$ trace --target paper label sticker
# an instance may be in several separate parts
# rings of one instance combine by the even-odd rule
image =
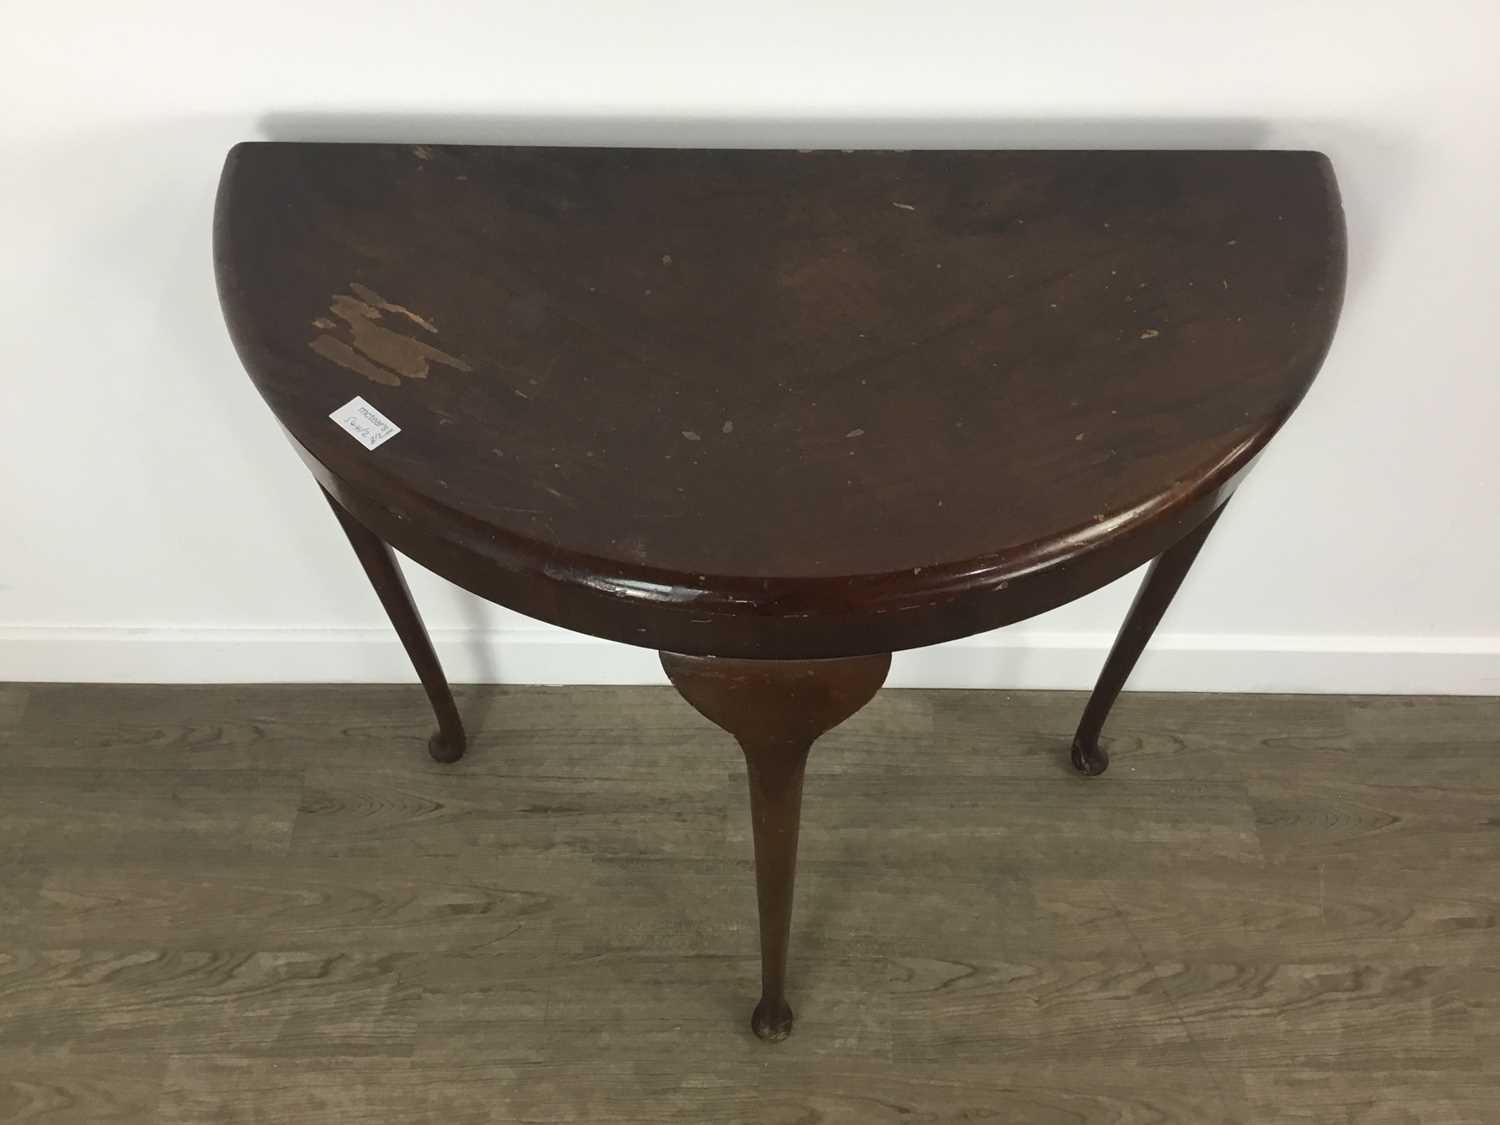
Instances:
[[[400,428],[360,397],[357,396],[328,416],[368,449],[373,450],[400,432]]]

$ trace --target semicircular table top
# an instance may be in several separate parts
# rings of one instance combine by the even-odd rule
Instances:
[[[654,647],[742,656],[836,656],[929,644],[1021,618],[1086,592],[1149,559],[1215,507],[1301,399],[1328,349],[1342,297],[1345,234],[1329,162],[1315,152],[818,152],[247,143],[231,151],[220,188],[214,242],[220,293],[234,342],[257,387],[327,489],[398,548],[474,590],[548,621]],[[329,419],[357,395],[400,430],[370,450]],[[693,641],[702,625],[717,626],[713,644]]]

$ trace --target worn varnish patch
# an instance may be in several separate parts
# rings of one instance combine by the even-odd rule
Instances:
[[[350,287],[355,296],[370,305],[383,311],[399,314],[406,317],[427,331],[435,334],[437,330],[434,324],[404,306],[391,303],[369,288],[357,282],[352,282]]]
[[[348,340],[324,332],[310,341],[309,346],[316,353],[379,384],[397,386],[402,378],[422,379],[427,377],[434,362],[465,372],[473,370],[470,364],[423,341],[381,324],[384,312],[403,318],[426,332],[436,335],[437,329],[433,323],[406,307],[390,302],[368,287],[351,281],[349,294],[334,294],[328,311],[347,328]],[[312,323],[317,328],[336,329],[336,322],[320,316]]]

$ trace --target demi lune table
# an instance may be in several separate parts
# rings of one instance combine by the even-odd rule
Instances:
[[[1154,559],[1082,716],[1070,758],[1088,776],[1108,765],[1098,737],[1112,703],[1234,488],[1310,386],[1329,345],[1343,297],[1343,218],[1330,162],[1315,152],[829,152],[248,143],[229,152],[215,214],[215,261],[222,306],[241,361],[322,488],[413,662],[438,718],[431,756],[452,763],[466,748],[459,712],[390,548],[485,598],[568,629],[658,650],[667,675],[688,703],[739,741],[749,772],[763,979],[751,1026],[764,1039],[784,1038],[793,1024],[784,989],[804,764],[813,740],[859,710],[883,684],[893,652],[987,631],[1064,604]]]

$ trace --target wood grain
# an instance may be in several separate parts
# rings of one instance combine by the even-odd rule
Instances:
[[[1059,867],[1078,872],[1109,872],[1134,863],[1164,868],[1209,856],[1227,860],[1259,860],[1261,847],[1244,785],[1234,781],[1133,782],[1103,794],[1080,778],[1066,777],[1031,782],[953,775],[929,768],[869,777],[852,775],[809,785],[803,832],[805,861],[921,868],[931,873],[1021,867],[1033,872]],[[727,828],[736,845],[748,838],[748,815],[732,810]],[[939,818],[912,815],[915,808],[942,808]]]
[[[1481,1066],[1469,970],[1398,961],[1364,962],[1348,959],[1330,963],[1157,964],[1155,971],[1207,1065],[1244,1071],[1303,1067],[1332,1070],[1479,1070]]]
[[[163,1125],[263,1125],[287,1120],[312,1125],[362,1125],[369,1122],[437,1121],[469,1125],[512,1120],[537,1125],[606,1121],[614,1125],[719,1125],[931,1125],[992,1120],[1065,1125],[1097,1122],[1112,1125],[1195,1125],[1246,1121],[1238,1093],[1224,1094],[1189,1072],[1141,1071],[1083,1060],[1068,1063],[929,1066],[883,1062],[833,1063],[819,1057],[765,1064],[763,1047],[751,1041],[737,1058],[705,1057],[699,1050],[660,1051],[624,1062],[612,1051],[590,1060],[520,1066],[481,1060],[331,1060],[325,1065],[232,1059],[174,1059],[167,1077],[160,1118]]]
[[[1145,954],[1168,961],[1225,959],[1276,962],[1291,948],[1309,960],[1391,957],[1467,964],[1500,963],[1500,886],[1475,878],[1473,865],[1458,861],[1414,871],[1353,861],[1315,863],[1294,861],[1271,863],[1204,862],[1175,865],[1166,879],[1150,867],[1082,877],[1069,873],[1044,873],[1031,880],[1039,936],[1057,956],[1098,957],[1117,945],[1122,925]]]
[[[725,805],[717,786],[696,785],[692,773],[635,779],[608,778],[585,781],[576,778],[481,776],[458,769],[414,775],[405,770],[357,772],[316,766],[308,768],[293,846],[299,855],[310,857],[376,857],[398,847],[417,857],[541,855],[677,855],[694,857],[723,853]]]
[[[107,864],[81,859],[54,863],[35,875],[27,900],[7,902],[5,936],[14,943],[41,948],[89,947],[106,944],[118,949],[217,949],[251,947],[259,950],[337,952],[348,948],[353,933],[362,951],[449,951],[522,944],[551,918],[569,896],[558,888],[586,886],[584,874],[555,861],[541,864],[512,861],[488,871],[411,858],[395,865],[384,859],[327,860],[304,864],[251,856],[196,860],[190,867],[126,859]]]
[[[1040,1055],[1053,1058],[1109,1058],[1122,1067],[1201,1067],[1198,1049],[1181,1022],[1166,984],[1150,962],[1133,958],[1107,962],[1054,961],[1031,964],[1006,961],[952,961],[939,958],[908,959],[914,975],[902,985],[893,1031],[896,1057],[923,1060],[940,1067],[951,1061],[1019,1060]]]
[[[175,862],[186,856],[235,855],[251,852],[279,855],[288,849],[302,791],[301,775],[294,770],[220,771],[208,776],[198,771],[150,771],[67,768],[7,767],[4,787],[0,789],[0,855],[7,850],[24,859],[109,855],[115,861],[133,858]]]
[[[144,1123],[157,1121],[156,1110],[167,1062],[164,1056],[146,1054],[88,1058],[87,1062],[66,1054],[0,1048],[0,1121],[44,1125],[78,1125]]]
[[[5,683],[0,685],[0,732],[7,730],[19,721],[27,705],[30,693],[26,685]]]
[[[1058,761],[1079,710],[1076,693],[886,692],[818,745],[810,761],[789,989],[798,1001],[796,1052],[767,1050],[742,1022],[758,976],[755,900],[740,761],[723,736],[663,689],[465,689],[459,700],[475,733],[467,759],[445,770],[420,752],[429,724],[420,688],[31,686],[7,692],[29,697],[0,743],[0,1123],[479,1122],[1022,1123],[1490,1125],[1500,1091],[1500,891],[1494,878],[1497,700],[1124,695],[1106,732],[1116,763],[1099,782],[1071,778]]]
[[[155,770],[182,769],[299,769],[313,762],[357,761],[389,756],[397,744],[419,749],[430,730],[431,712],[420,686],[346,685],[341,689],[347,705],[330,709],[328,688],[284,685],[223,687],[203,685],[44,684],[31,686],[25,714],[8,733],[0,726],[0,741],[8,766],[65,767]]]
[[[1343,783],[1315,780],[1294,789],[1272,782],[1251,783],[1249,795],[1261,844],[1268,859],[1335,860],[1393,865],[1409,870],[1456,858],[1479,862],[1500,860],[1500,834],[1495,830],[1500,791],[1493,778],[1475,788],[1460,788],[1450,785],[1374,785],[1352,778]]]
[[[1297,1070],[1254,1072],[1246,1077],[1248,1102],[1259,1120],[1314,1125],[1493,1125],[1500,1102],[1500,1069],[1482,1072],[1424,1071],[1413,1068],[1389,1071],[1355,1072],[1335,1070]]]
[[[0,954],[0,1048],[46,1049],[81,1055],[93,1053],[331,1055],[409,1055],[414,1031],[411,997],[400,988],[391,959],[358,952],[325,954],[200,951],[17,950]]]

